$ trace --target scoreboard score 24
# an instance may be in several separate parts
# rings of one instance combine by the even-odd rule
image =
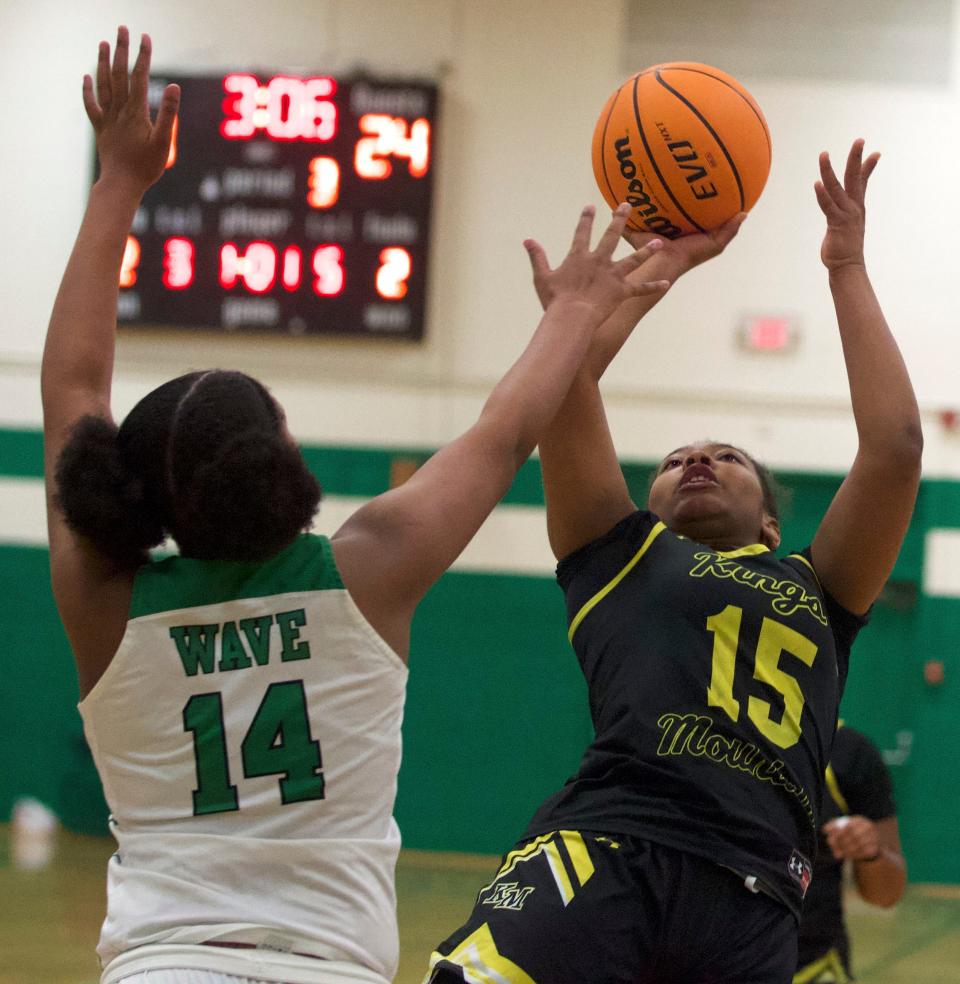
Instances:
[[[128,238],[121,271],[118,322],[122,325],[292,334],[423,338],[438,94],[433,83],[266,73],[232,72],[218,77],[157,75],[151,83],[151,103],[156,103],[167,83],[179,83],[183,97],[164,176],[145,195]]]

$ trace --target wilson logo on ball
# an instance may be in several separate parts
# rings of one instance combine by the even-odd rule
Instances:
[[[633,206],[635,212],[644,226],[650,231],[658,235],[673,239],[683,234],[683,230],[674,225],[658,213],[656,204],[645,190],[642,181],[636,178],[637,168],[632,159],[628,136],[614,143],[621,176],[630,180],[624,200]],[[635,228],[635,218],[628,224]]]

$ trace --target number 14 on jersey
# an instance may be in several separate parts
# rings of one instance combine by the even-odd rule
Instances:
[[[267,689],[242,740],[240,751],[244,779],[277,775],[281,801],[284,805],[325,798],[325,790],[320,744],[312,736],[303,684],[299,680],[271,684]],[[197,785],[192,794],[194,816],[235,811],[240,808],[237,786],[232,782],[228,753],[228,739],[237,739],[226,734],[221,692],[211,692],[192,696],[183,708],[183,729],[193,735]]]

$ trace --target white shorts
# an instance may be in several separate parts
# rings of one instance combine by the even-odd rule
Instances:
[[[384,978],[365,967],[343,961],[311,958],[262,950],[231,949],[200,945],[163,944],[143,946],[120,955],[106,967],[101,978],[101,984],[390,984]]]

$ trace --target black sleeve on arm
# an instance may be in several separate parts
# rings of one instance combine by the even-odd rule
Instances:
[[[824,600],[830,622],[835,636],[839,645],[849,651],[858,633],[868,623],[872,608],[862,615],[851,612],[834,599],[830,593],[820,584],[818,576],[817,581],[820,592]],[[811,569],[815,570],[813,563],[810,546],[795,552],[810,564]]]
[[[841,696],[845,688],[849,662],[849,654],[857,635],[869,620],[872,608],[862,615],[851,612],[834,599],[830,593],[821,585],[812,560],[811,549],[808,545],[804,550],[794,552],[792,563],[796,566],[805,566],[796,560],[796,556],[802,556],[809,566],[806,571],[808,576],[812,570],[819,594],[822,598],[837,647],[838,669]]]
[[[610,550],[621,550],[623,554],[623,565],[630,561],[637,548],[634,544],[643,540],[658,521],[657,517],[645,510],[638,510],[622,520],[602,536],[584,545],[565,557],[558,563],[556,573],[559,586],[566,590],[574,577],[585,569],[598,554]]]
[[[874,821],[897,816],[891,778],[880,752],[870,739],[858,731],[845,725],[837,731],[831,761],[838,784],[852,814],[865,816]]]

